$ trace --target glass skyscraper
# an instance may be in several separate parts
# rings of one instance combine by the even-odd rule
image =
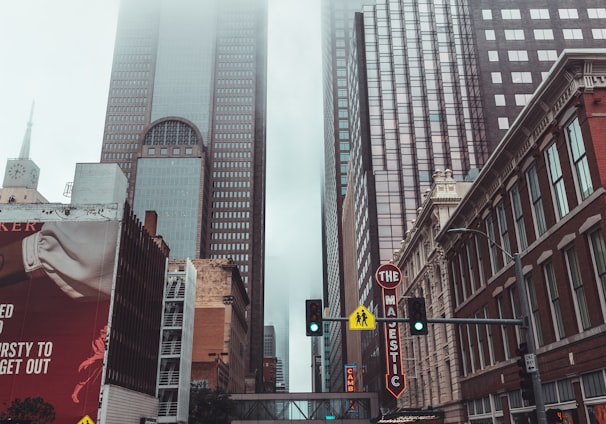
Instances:
[[[260,382],[263,354],[265,159],[267,8],[266,0],[121,0],[101,158],[101,162],[117,162],[129,180],[129,198],[138,217],[151,208],[158,213],[158,231],[169,245],[172,258],[230,258],[238,265],[251,302],[247,317],[250,335],[250,369]]]

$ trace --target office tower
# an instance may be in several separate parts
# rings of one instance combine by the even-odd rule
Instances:
[[[171,249],[171,257],[230,258],[238,265],[251,300],[246,319],[250,327],[250,371],[256,373],[260,383],[263,351],[265,161],[266,69],[266,34],[267,6],[265,0],[196,1],[192,0],[123,0],[120,8],[101,161],[118,163],[129,180],[128,195],[137,214],[150,208],[158,212],[158,233],[164,237]]]
[[[346,69],[344,76],[349,81],[347,101],[332,97],[337,88],[329,83],[324,97],[333,105],[327,118],[336,129],[341,125],[333,116],[340,103],[345,108],[350,141],[349,182],[345,196],[351,196],[352,244],[345,249],[354,252],[354,264],[360,301],[378,313],[381,302],[373,275],[379,264],[392,259],[424,199],[422,194],[430,189],[434,170],[451,169],[455,179],[473,178],[563,49],[569,47],[599,47],[604,41],[605,13],[602,0],[588,0],[581,7],[575,2],[565,0],[546,3],[538,1],[449,1],[376,0],[357,17],[351,45],[354,49],[349,57],[345,57]],[[344,237],[335,238],[330,226],[343,217],[329,215],[337,209],[330,208],[331,192],[342,195],[336,188],[340,178],[334,172],[327,175],[325,199],[325,248],[334,253],[335,243],[343,243]],[[384,374],[373,359],[374,364],[369,363],[365,377],[372,391],[383,386]],[[372,347],[373,337],[362,341],[367,359],[383,345]],[[328,150],[336,141],[334,128],[325,140]],[[338,280],[329,273],[327,277],[329,292]],[[324,54],[326,59],[338,64],[339,55]]]

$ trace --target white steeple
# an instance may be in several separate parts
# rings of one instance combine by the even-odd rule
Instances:
[[[33,113],[34,109],[35,101],[32,101],[32,103],[29,120],[27,126],[22,143],[20,153],[18,159],[29,159],[30,157],[31,130],[33,125]]]

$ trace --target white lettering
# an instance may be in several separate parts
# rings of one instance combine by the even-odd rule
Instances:
[[[10,318],[12,317],[14,309],[14,305],[12,304],[0,304],[0,318],[6,318],[4,319]]]
[[[400,380],[400,376],[398,375],[393,375],[391,378],[391,385],[395,387],[400,387],[401,383]]]
[[[384,297],[384,301],[386,305],[396,305],[396,296],[394,295],[385,295]]]
[[[0,359],[0,375],[17,374],[19,373],[21,364],[24,359]]]

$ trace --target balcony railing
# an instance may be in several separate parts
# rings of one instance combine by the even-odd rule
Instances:
[[[173,341],[166,341],[162,342],[161,351],[161,355],[179,355],[181,354],[182,344],[180,340],[175,340]]]
[[[158,415],[163,417],[170,416],[176,416],[177,412],[178,403],[176,402],[160,402],[159,407]]]
[[[166,327],[182,327],[183,323],[183,314],[182,312],[179,312],[175,313],[168,313],[164,315],[164,319],[163,324]]]
[[[159,386],[169,386],[178,385],[179,383],[179,370],[172,370],[170,371],[162,371],[160,372],[159,381]]]

